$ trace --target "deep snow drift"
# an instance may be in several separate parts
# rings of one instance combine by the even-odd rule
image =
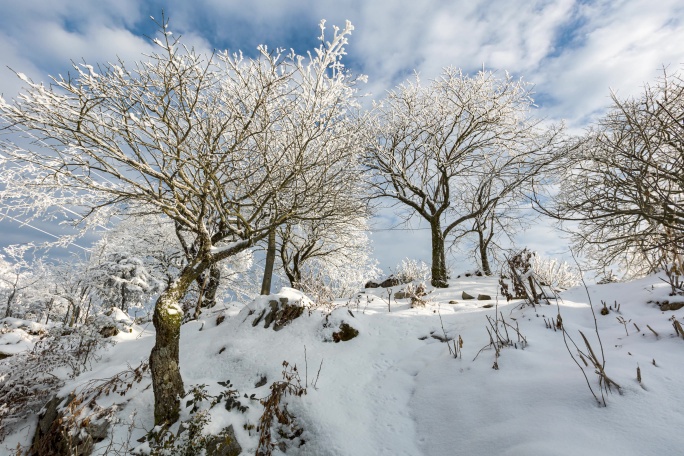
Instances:
[[[304,431],[299,448],[291,440],[286,454],[299,455],[574,455],[583,454],[610,455],[679,454],[684,446],[684,413],[680,410],[684,400],[684,339],[676,335],[672,319],[684,320],[684,310],[661,311],[654,301],[684,299],[666,296],[670,288],[656,276],[627,283],[589,286],[605,358],[605,373],[621,387],[605,394],[606,407],[598,406],[578,365],[568,352],[562,332],[549,327],[560,312],[567,333],[584,352],[588,351],[579,332],[584,333],[598,358],[601,351],[585,289],[581,287],[562,292],[558,305],[522,306],[520,302],[461,300],[461,293],[497,295],[497,278],[472,277],[450,281],[450,288],[430,291],[425,307],[410,308],[409,300],[392,300],[388,309],[388,290],[370,289],[349,301],[339,301],[335,310],[321,308],[305,313],[278,331],[251,323],[271,298],[288,297],[292,303],[303,296],[287,288],[279,296],[264,298],[245,306],[236,302],[218,306],[182,328],[181,368],[186,388],[202,383],[213,396],[224,390],[218,383],[230,380],[241,396],[267,397],[270,383],[282,379],[283,361],[296,366],[307,395],[286,397],[288,407]],[[114,337],[119,343],[107,349],[93,369],[70,381],[60,394],[65,395],[95,379],[104,379],[146,360],[155,340],[151,324]],[[132,448],[152,427],[153,396],[148,375],[123,397],[101,399],[104,405],[119,401],[118,424],[113,426],[111,438],[101,443],[100,448],[130,440]],[[216,433],[232,423],[244,454],[254,454],[259,436],[253,428],[264,410],[257,400],[241,399],[248,408],[244,413],[215,406],[206,432]],[[501,349],[498,360],[490,343],[488,316],[494,318],[504,319],[512,346]],[[0,447],[4,451],[29,442],[34,428],[25,427],[8,438]],[[358,337],[335,344],[331,339],[343,321],[359,331]],[[464,341],[459,359],[451,355],[444,337]],[[584,367],[590,386],[601,399],[598,377],[592,367]],[[614,309],[601,316],[602,301]],[[220,315],[227,317],[220,325],[215,324]],[[267,385],[255,387],[265,376]],[[183,410],[182,418],[188,418],[189,408]],[[636,381],[639,366],[641,382]],[[574,356],[578,351],[570,344]]]

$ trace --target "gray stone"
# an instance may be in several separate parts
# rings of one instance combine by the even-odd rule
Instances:
[[[397,286],[401,284],[400,280],[394,277],[390,277],[384,281],[380,284],[380,287],[385,288],[387,288]]]
[[[660,307],[661,312],[662,311],[666,311],[670,310],[671,311],[678,310],[684,307],[684,302],[664,302]]]
[[[269,328],[269,327],[274,320],[275,320],[277,311],[279,306],[279,302],[275,300],[271,300],[270,302],[269,300],[269,306],[270,308],[267,312],[264,322],[265,322],[264,327],[265,328]]]
[[[491,296],[483,294],[478,294],[477,299],[480,300],[490,300],[492,299]]]
[[[205,447],[207,456],[239,456],[242,451],[242,449],[237,440],[234,431],[233,424],[222,430],[218,435],[208,437],[207,442]]]
[[[410,297],[410,294],[404,290],[400,290],[394,294],[394,299],[406,299]]]
[[[458,302],[454,300],[450,300],[448,303],[453,305],[458,304]]]
[[[44,411],[40,416],[30,451],[30,455],[39,456],[68,455],[73,456],[88,456],[92,453],[95,443],[102,441],[108,437],[110,424],[108,420],[92,420],[87,422],[83,421],[80,426],[80,431],[76,435],[72,434],[73,429],[69,428],[70,418],[63,415],[58,409],[63,402],[65,408],[74,400],[74,396],[70,395],[65,400],[55,396],[44,406]]]
[[[343,341],[348,341],[358,336],[359,331],[352,327],[348,324],[343,322],[340,326],[340,331],[332,333],[333,341],[336,343]]]
[[[116,336],[119,332],[118,328],[115,326],[105,326],[100,329],[99,333],[105,338]]]
[[[252,326],[255,327],[257,326],[263,317],[266,311],[266,309],[262,309],[262,310],[258,317],[252,322]]]
[[[267,384],[267,376],[264,375],[260,377],[259,381],[256,382],[254,386],[256,388],[262,387],[263,386]]]
[[[462,299],[465,300],[470,300],[475,299],[475,297],[469,294],[464,291],[463,293],[462,291]]]

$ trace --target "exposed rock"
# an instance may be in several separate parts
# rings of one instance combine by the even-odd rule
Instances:
[[[260,377],[259,381],[256,382],[254,386],[256,388],[262,387],[263,386],[267,384],[267,376],[264,375]]]
[[[224,322],[226,317],[224,314],[222,314],[218,316],[216,320],[216,326],[217,326]]]
[[[394,294],[394,299],[406,299],[410,297],[411,295],[412,294],[405,290],[400,290]]]
[[[87,456],[91,454],[95,443],[100,442],[108,437],[110,422],[105,419],[84,420],[80,422],[73,422],[73,417],[67,416],[59,409],[63,402],[62,408],[68,411],[68,407],[75,398],[72,394],[65,399],[54,396],[45,406],[43,413],[39,415],[39,420],[34,437],[30,453],[33,456]],[[75,428],[80,430],[74,433]]]
[[[243,451],[237,440],[234,431],[233,425],[231,425],[225,428],[217,435],[207,436],[206,447],[206,456],[238,456]]]
[[[463,293],[462,291],[462,299],[465,300],[470,300],[475,299],[475,297],[469,294],[464,291]]]
[[[288,304],[288,299],[285,297],[281,297],[277,300],[273,299],[268,302],[268,307],[262,310],[252,323],[253,327],[257,326],[263,319],[264,323],[264,328],[269,328],[273,323],[273,330],[278,331],[302,314],[304,310],[303,306],[296,304]]]
[[[665,301],[660,307],[661,312],[662,311],[671,311],[678,310],[684,307],[684,302],[669,302]]]
[[[484,294],[478,294],[477,299],[480,300],[490,300],[492,299],[491,296]]]
[[[368,281],[364,286],[364,288],[377,288],[381,285],[376,282],[371,280],[372,281]]]
[[[11,356],[13,355],[5,353],[0,352],[0,360],[2,360],[10,357]]]
[[[302,315],[304,308],[298,305],[286,305],[281,310],[277,312],[275,322],[273,329],[276,331],[278,331],[295,319]]]
[[[271,324],[276,318],[279,306],[279,301],[275,300],[271,300],[269,303],[269,309],[266,309],[266,315],[264,321],[264,328],[268,328]]]
[[[105,326],[101,328],[99,332],[103,337],[107,338],[115,336],[120,332],[116,326]]]
[[[385,288],[393,287],[397,286],[401,284],[401,281],[397,278],[393,276],[390,276],[390,277],[383,281],[380,285],[380,287]]]
[[[491,308],[495,306],[492,304],[487,304],[482,306],[484,308]]]
[[[262,309],[262,310],[256,319],[252,322],[252,326],[255,327],[257,326],[263,317],[266,311],[266,309]]]
[[[458,302],[454,300],[450,300],[448,303],[453,305],[458,304]]]
[[[342,341],[348,341],[358,336],[359,331],[352,327],[348,324],[344,322],[340,324],[340,331],[332,333],[332,336],[335,343]]]

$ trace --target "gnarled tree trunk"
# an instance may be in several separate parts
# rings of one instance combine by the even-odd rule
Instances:
[[[177,280],[171,284],[159,297],[155,305],[153,317],[153,322],[156,332],[155,344],[150,355],[150,366],[155,402],[154,411],[155,425],[170,424],[178,420],[180,411],[180,398],[185,394],[179,367],[179,352],[180,330],[183,313],[178,302],[185,294],[188,288],[202,271],[191,267],[186,267]]]
[[[446,264],[444,238],[439,221],[431,222],[432,244],[432,278],[431,283],[433,287],[444,288],[448,287],[448,274]]]

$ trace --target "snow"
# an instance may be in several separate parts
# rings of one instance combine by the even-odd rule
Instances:
[[[211,395],[223,390],[216,382],[230,380],[241,395],[268,396],[270,383],[282,379],[283,360],[296,366],[308,393],[301,397],[287,396],[288,407],[305,430],[303,446],[288,448],[287,455],[540,455],[610,455],[679,454],[684,443],[682,414],[684,365],[681,361],[684,340],[675,334],[671,319],[684,320],[684,309],[661,312],[655,301],[684,299],[668,297],[669,288],[656,275],[632,282],[588,287],[606,360],[605,371],[622,389],[606,394],[606,407],[599,406],[589,391],[585,379],[564,345],[562,332],[547,328],[544,320],[555,319],[560,310],[568,334],[580,345],[582,330],[596,352],[600,352],[590,305],[583,286],[563,292],[559,304],[521,307],[520,302],[461,300],[461,293],[497,295],[497,278],[471,277],[451,281],[449,288],[429,292],[425,308],[411,308],[408,300],[392,300],[389,313],[386,289],[370,289],[350,301],[338,301],[336,310],[313,308],[309,299],[296,290],[284,288],[274,295],[261,297],[248,305],[237,303],[219,305],[182,327],[180,361],[186,392],[191,385],[204,384]],[[133,326],[132,333],[119,333],[116,346],[107,348],[94,368],[64,386],[63,395],[91,380],[106,378],[146,360],[154,342],[152,327]],[[127,439],[131,419],[136,420],[130,436],[133,446],[153,425],[153,396],[148,375],[124,397],[104,399],[120,401],[119,424],[113,427],[113,440]],[[242,399],[249,408],[244,414],[218,406],[211,409],[212,420],[206,431],[215,433],[232,423],[244,454],[254,454],[259,435],[242,427],[247,423],[257,424],[263,408],[258,402]],[[495,317],[497,309],[506,321],[516,323],[529,345],[503,348],[494,371],[495,352],[490,348],[477,353],[489,343],[486,316]],[[309,309],[280,331],[251,325],[257,311],[283,296]],[[343,321],[360,331],[358,337],[346,342],[334,343],[331,336]],[[434,335],[463,339],[462,358],[455,359]],[[592,369],[586,369],[590,385],[598,395],[600,386]],[[601,316],[602,301],[620,309]],[[266,386],[254,386],[263,375],[267,377]],[[636,366],[640,366],[642,383],[636,381]],[[183,409],[181,419],[188,418],[189,409]],[[617,316],[628,322],[626,329]],[[226,319],[217,325],[218,316]]]
[[[33,322],[15,318],[5,318],[0,321],[0,355],[15,355],[22,352],[32,350],[37,342],[40,338],[40,334],[45,331],[45,325]]]

